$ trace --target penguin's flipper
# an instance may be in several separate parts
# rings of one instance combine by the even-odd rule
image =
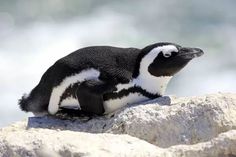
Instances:
[[[115,86],[108,84],[102,81],[96,80],[87,80],[80,84],[77,91],[77,97],[82,111],[89,113],[93,113],[97,115],[102,115],[105,111],[103,105],[103,94],[109,92],[116,90]]]

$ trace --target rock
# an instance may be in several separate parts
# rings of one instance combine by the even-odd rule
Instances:
[[[168,97],[164,97],[137,105],[133,105],[122,109],[109,117],[98,117],[90,120],[74,118],[69,120],[64,120],[53,117],[33,117],[29,118],[28,123],[24,122],[20,122],[0,130],[0,156],[27,156],[31,157],[38,156],[127,156],[161,156],[165,157],[174,156],[180,157],[209,156],[226,156],[231,157],[236,156],[236,94],[221,93],[203,96],[183,98]]]
[[[21,122],[16,124],[12,126],[1,130],[0,137],[0,157],[38,157],[74,157],[91,156],[95,157],[118,156],[128,156],[130,153],[130,156],[155,156],[155,154],[158,154],[156,147],[146,142],[130,136],[126,135],[116,135],[104,133],[105,134],[94,134],[81,132],[77,132],[66,130],[40,129],[25,129],[26,123]]]
[[[219,134],[218,136],[206,142],[196,144],[192,145],[178,145],[170,147],[167,149],[166,149],[171,156],[182,157],[236,157],[236,130],[231,130],[224,133]]]

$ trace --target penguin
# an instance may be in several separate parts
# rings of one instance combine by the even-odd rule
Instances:
[[[193,58],[200,57],[204,52],[198,48],[183,47],[175,43],[163,42],[152,44],[141,49],[135,48],[124,48],[108,46],[92,46],[79,49],[64,57],[55,62],[43,75],[37,86],[28,94],[23,95],[18,104],[19,104],[22,111],[35,113],[35,115],[42,114],[46,114],[55,115],[58,111],[69,110],[78,111],[78,113],[98,115],[102,115],[111,113],[126,105],[154,99],[163,96],[168,83],[174,75],[187,65]]]

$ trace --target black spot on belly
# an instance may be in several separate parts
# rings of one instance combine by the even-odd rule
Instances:
[[[127,96],[131,93],[138,93],[148,98],[153,99],[160,97],[162,96],[158,94],[153,94],[149,92],[148,92],[140,87],[135,86],[127,89],[123,89],[117,93],[116,92],[104,94],[103,97],[104,101],[111,99],[115,99],[120,98]]]
[[[59,105],[60,107],[60,105],[63,100],[69,98],[67,97],[72,97],[76,99],[77,99],[76,92],[77,94],[77,90],[79,86],[79,83],[76,83],[71,85],[67,88],[66,89],[62,95],[61,94]]]

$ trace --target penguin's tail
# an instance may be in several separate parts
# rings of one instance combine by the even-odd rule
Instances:
[[[31,92],[29,95],[25,94],[20,98],[22,99],[19,99],[18,103],[21,110],[27,112],[39,113],[43,112],[47,112],[47,105],[48,107],[47,103],[44,103],[44,99],[43,98],[39,96],[39,97],[34,96],[33,94],[33,97]]]
[[[18,104],[21,110],[27,112],[39,113],[39,114],[43,112],[46,113],[44,112],[48,113],[48,107],[49,101],[51,94],[52,86],[54,79],[53,81],[52,77],[54,74],[55,69],[54,66],[51,66],[43,75],[37,86],[33,88],[29,94],[25,94],[19,99]]]
[[[29,96],[26,94],[25,94],[20,98],[22,99],[19,99],[18,103],[20,107],[21,110],[24,111],[29,112],[30,110],[30,106],[29,108],[30,103]]]

